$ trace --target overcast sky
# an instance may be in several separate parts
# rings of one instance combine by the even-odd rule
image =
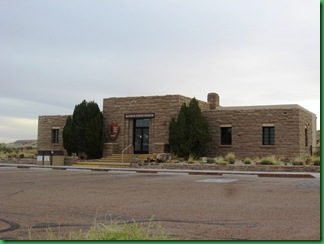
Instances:
[[[38,115],[72,114],[75,105],[84,99],[97,102],[102,109],[103,98],[112,97],[179,94],[206,101],[208,92],[218,92],[222,106],[266,105],[279,104],[298,104],[317,114],[318,130],[320,115],[320,1],[314,0],[115,0],[0,0],[0,142],[10,142],[20,139],[36,139]]]

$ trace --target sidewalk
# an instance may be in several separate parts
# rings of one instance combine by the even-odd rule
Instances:
[[[304,172],[268,172],[246,171],[237,171],[215,170],[207,170],[175,169],[155,169],[133,168],[116,168],[90,167],[68,166],[46,166],[30,164],[14,164],[0,163],[0,169],[3,167],[19,168],[26,169],[42,169],[65,170],[84,170],[109,172],[110,171],[116,171],[140,173],[180,173],[192,175],[216,175],[220,176],[225,175],[254,175],[260,177],[276,177],[299,178],[320,178],[320,173]]]

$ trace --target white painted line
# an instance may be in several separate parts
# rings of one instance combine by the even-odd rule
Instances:
[[[189,174],[188,173],[174,172],[158,172],[158,175],[165,175],[180,176],[188,176]]]
[[[222,179],[207,179],[194,181],[197,182],[212,183],[228,183],[237,181],[237,179],[229,179],[226,178]]]
[[[234,177],[232,176],[237,177],[244,178],[242,177],[248,178],[255,177],[253,178],[258,178],[258,175],[256,174],[245,174],[236,173],[232,174],[224,174],[221,176],[226,177]]]
[[[136,172],[134,171],[125,171],[115,170],[111,170],[108,172],[106,173],[111,173],[115,174],[113,173],[120,174],[126,174],[124,173],[131,174],[136,174]]]

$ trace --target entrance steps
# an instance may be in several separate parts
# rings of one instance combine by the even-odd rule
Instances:
[[[137,158],[141,161],[147,160],[148,157],[153,158],[153,154],[124,154],[122,157],[122,154],[112,154],[111,156],[104,158],[99,159],[98,162],[103,162],[108,163],[106,162],[112,163],[117,162],[121,163],[121,162],[125,163],[129,163],[131,159],[133,159]]]
[[[93,161],[78,162],[73,164],[73,166],[97,167],[121,168],[129,168],[131,165],[129,160],[137,158],[141,161],[146,161],[148,157],[153,158],[153,154],[123,154],[125,155],[119,154],[113,154],[113,155]]]

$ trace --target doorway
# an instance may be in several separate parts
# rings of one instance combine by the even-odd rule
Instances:
[[[134,122],[134,154],[148,154],[149,152],[149,119],[135,119]]]

